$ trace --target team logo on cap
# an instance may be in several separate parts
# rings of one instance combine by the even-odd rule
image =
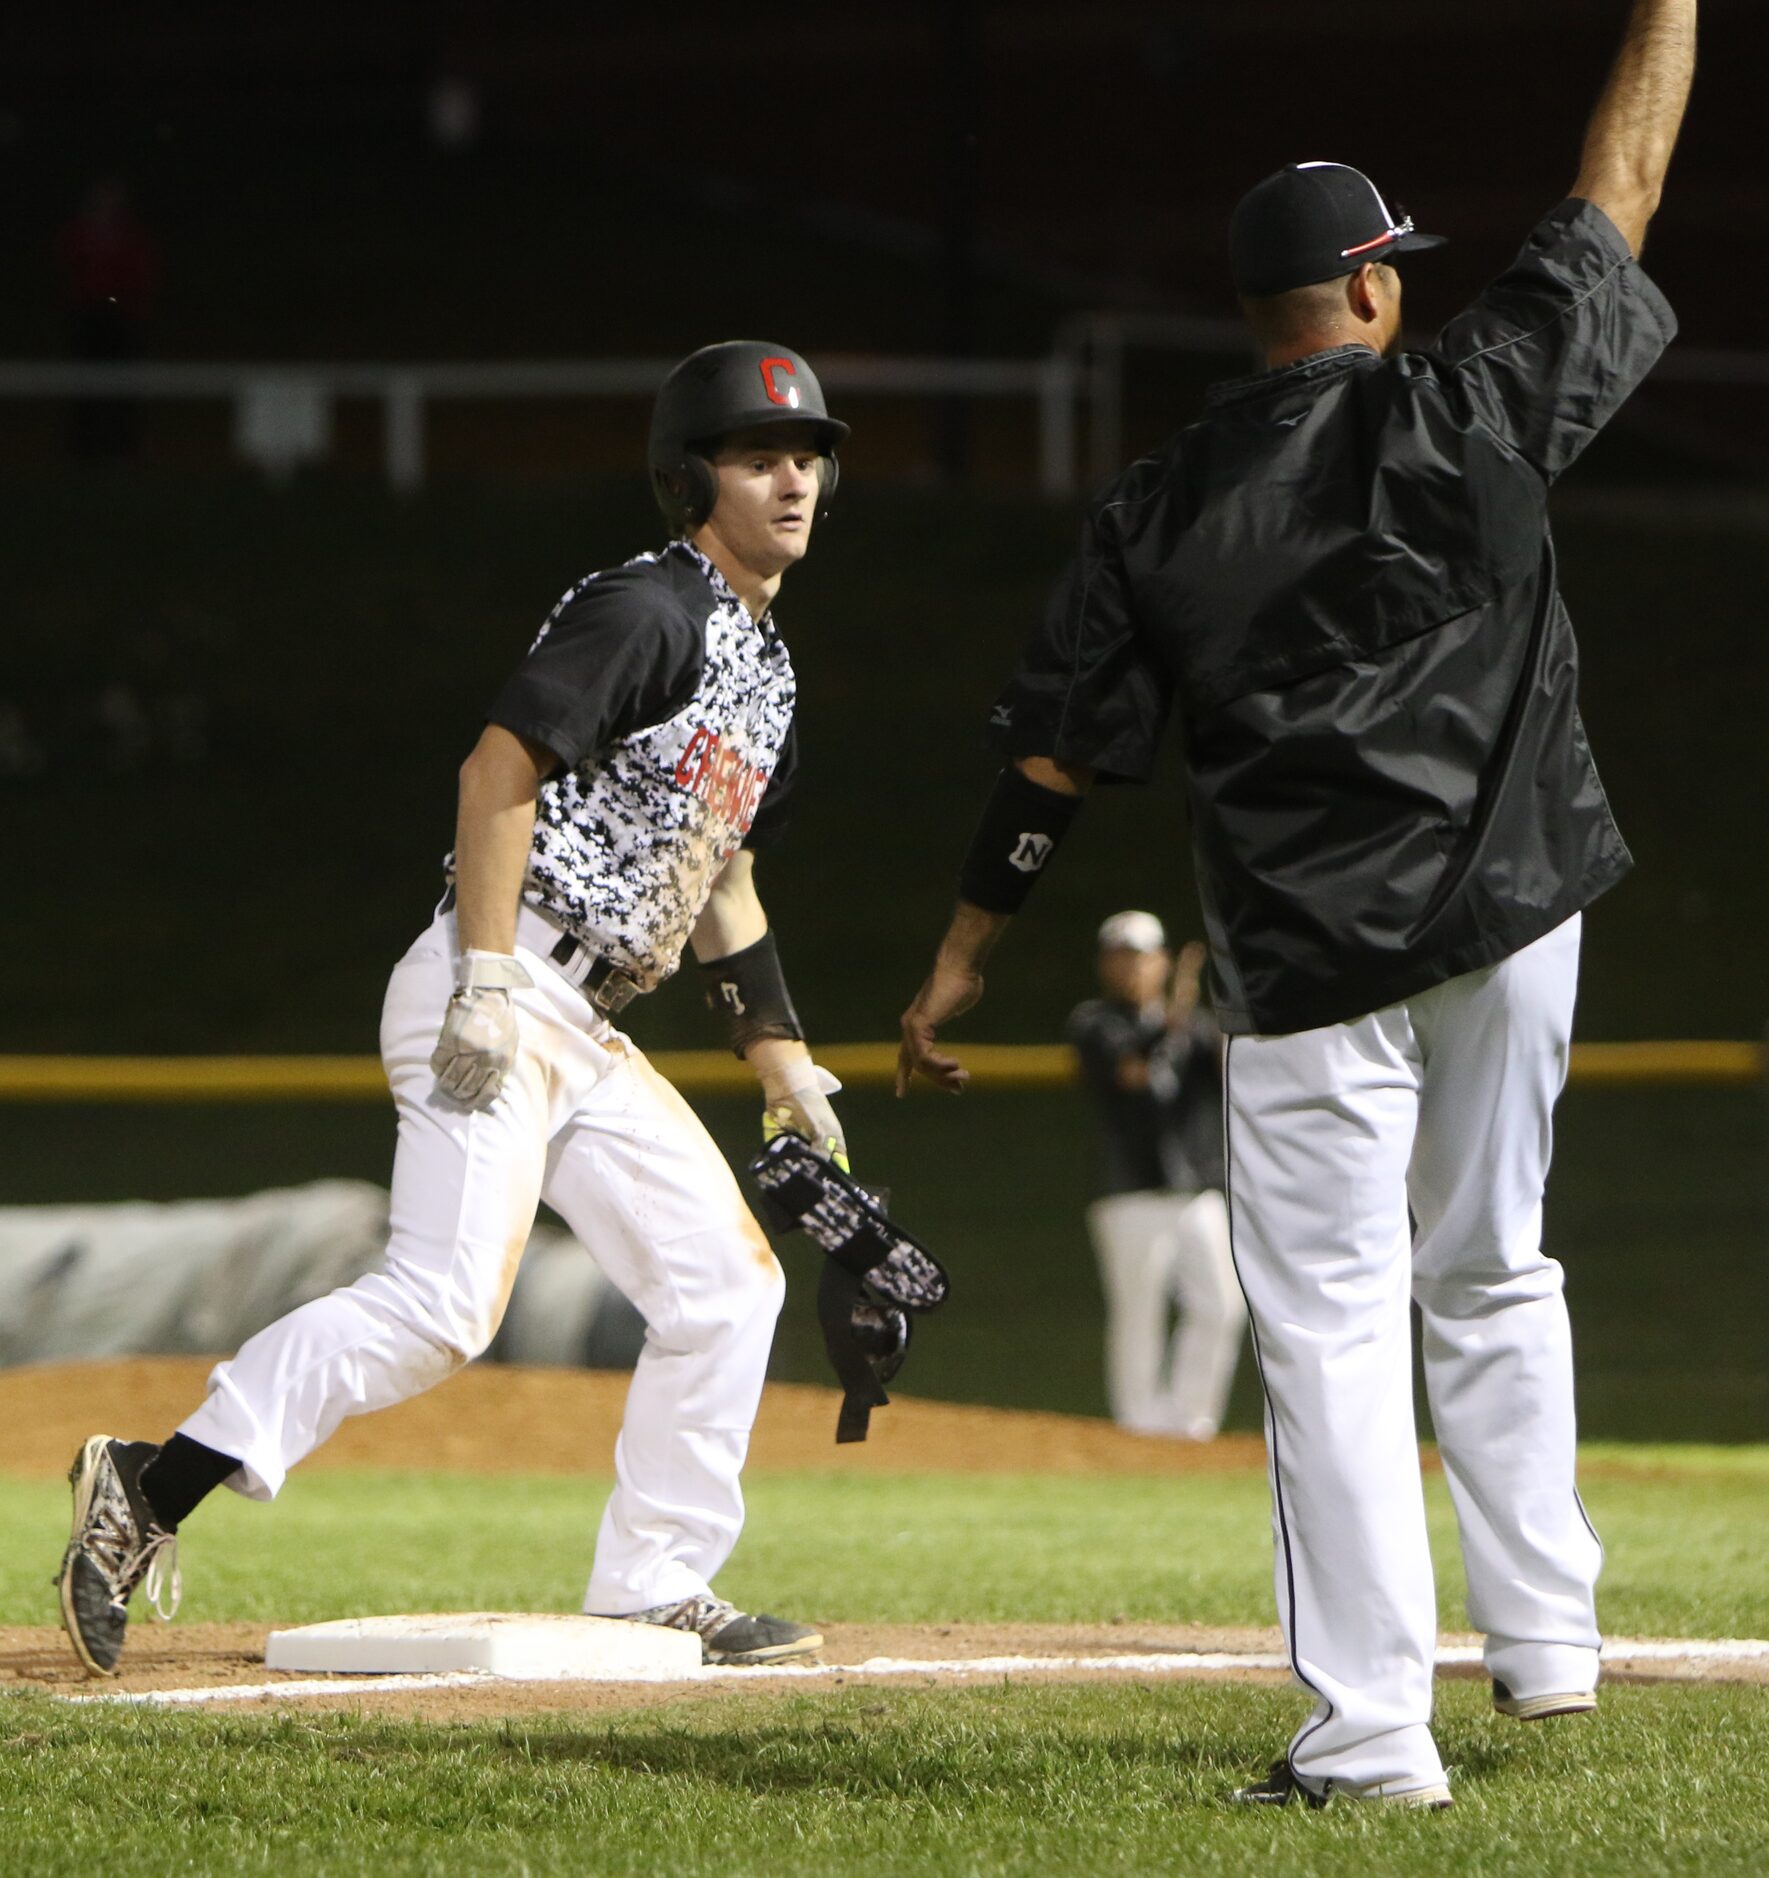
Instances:
[[[801,400],[796,385],[780,386],[776,376],[778,372],[789,378],[796,377],[796,367],[790,359],[783,357],[769,357],[760,361],[759,368],[766,395],[772,403],[797,409]]]

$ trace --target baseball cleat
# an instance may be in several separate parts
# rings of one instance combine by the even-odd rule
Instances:
[[[1284,1806],[1299,1798],[1311,1809],[1318,1810],[1326,1807],[1327,1799],[1302,1786],[1296,1779],[1286,1759],[1273,1762],[1266,1780],[1234,1789],[1229,1797],[1232,1804],[1264,1806]]]
[[[1233,1790],[1229,1797],[1232,1804],[1267,1806],[1284,1806],[1299,1798],[1313,1811],[1325,1808],[1335,1793],[1331,1786],[1326,1794],[1319,1794],[1304,1786],[1296,1777],[1286,1759],[1274,1762],[1265,1781]],[[1442,1782],[1396,1792],[1372,1792],[1355,1796],[1361,1800],[1374,1800],[1387,1805],[1426,1810],[1448,1810],[1454,1805],[1448,1786]]]
[[[139,1486],[141,1472],[160,1450],[150,1442],[127,1443],[99,1434],[86,1442],[68,1474],[73,1493],[72,1536],[57,1578],[63,1624],[83,1665],[94,1675],[115,1675],[126,1631],[128,1601],[136,1586],[145,1582],[147,1598],[157,1618],[169,1622],[182,1596],[175,1535],[159,1526]]]
[[[1596,1691],[1551,1693],[1532,1697],[1515,1697],[1504,1682],[1494,1679],[1492,1686],[1493,1706],[1499,1714],[1526,1721],[1536,1721],[1560,1716],[1590,1713],[1597,1708]]]
[[[810,1627],[767,1615],[749,1615],[709,1593],[631,1614],[627,1620],[695,1632],[702,1640],[703,1662],[714,1666],[771,1663],[810,1655],[822,1647],[822,1636]]]

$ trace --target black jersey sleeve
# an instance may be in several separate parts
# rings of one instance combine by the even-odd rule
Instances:
[[[1450,390],[1460,389],[1491,428],[1551,481],[1571,465],[1646,376],[1676,334],[1677,320],[1667,300],[1634,259],[1624,238],[1603,211],[1588,201],[1571,197],[1541,221],[1510,268],[1445,329],[1430,356]]]
[[[638,569],[623,568],[590,577],[569,591],[556,606],[524,660],[505,682],[488,711],[488,720],[549,748],[571,770],[618,738],[665,721],[689,702],[699,683],[705,659],[704,635],[672,596]]]
[[[1139,624],[1115,522],[1116,505],[1108,500],[1086,522],[1079,551],[1052,595],[1043,620],[1025,648],[1019,667],[995,702],[990,720],[990,740],[1008,757],[1043,756],[1072,767],[1089,769],[1107,781],[1144,781],[1152,773],[1170,709],[1171,679]]]
[[[784,837],[792,816],[792,800],[798,779],[799,753],[796,721],[789,727],[777,761],[764,790],[761,801],[743,843],[746,848],[760,851],[776,847]]]

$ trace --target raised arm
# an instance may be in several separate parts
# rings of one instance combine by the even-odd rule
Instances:
[[[1637,257],[1642,250],[1648,225],[1659,204],[1665,178],[1687,106],[1694,71],[1698,0],[1634,0],[1623,45],[1588,127],[1580,172],[1573,193],[1602,209],[1616,225]]]

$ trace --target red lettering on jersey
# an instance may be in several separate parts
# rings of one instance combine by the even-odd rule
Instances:
[[[704,727],[697,727],[675,770],[676,784],[694,794],[702,794],[704,782],[709,768],[720,751],[720,741],[716,734]]]
[[[783,373],[789,378],[796,377],[796,367],[790,359],[783,357],[769,357],[760,361],[759,369],[767,397],[772,403],[797,408],[799,401],[796,386],[788,386],[783,389],[777,383],[775,373]]]
[[[723,819],[729,822],[731,813],[731,795],[734,782],[743,767],[741,759],[735,750],[727,748],[722,754],[707,797],[710,807]]]
[[[674,783],[706,803],[713,816],[740,835],[749,832],[771,773],[746,761],[738,749],[724,741],[720,734],[704,726],[695,729],[674,770]]]
[[[752,825],[768,780],[768,774],[758,768],[752,768],[744,795],[739,832],[746,835]]]
[[[754,774],[753,768],[747,764],[740,764],[735,767],[727,789],[725,809],[726,820],[734,827],[741,826],[743,808]]]

